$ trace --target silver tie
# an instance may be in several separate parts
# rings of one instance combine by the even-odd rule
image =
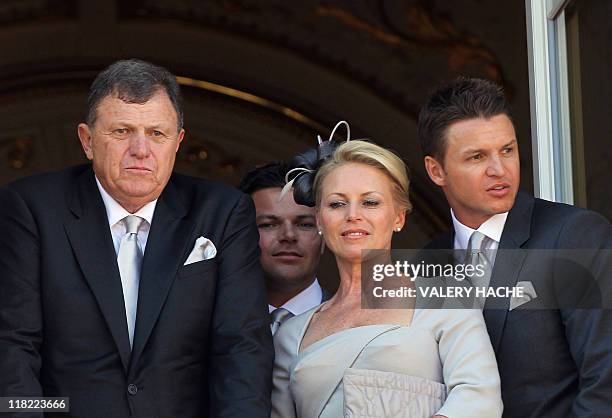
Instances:
[[[140,227],[145,220],[137,216],[129,215],[123,219],[127,233],[122,237],[119,248],[117,259],[120,274],[122,283],[130,345],[132,347],[133,343],[138,297],[140,274],[143,254],[138,242],[138,231]]]
[[[276,333],[284,321],[294,316],[291,312],[284,308],[278,308],[273,310],[271,314],[272,319],[271,326],[272,336]]]
[[[474,231],[470,237],[468,244],[466,264],[470,264],[474,266],[481,265],[483,266],[484,273],[482,277],[476,276],[472,276],[469,280],[472,286],[486,290],[490,281],[492,269],[492,262],[487,256],[486,246],[490,239],[485,235],[478,231]],[[476,299],[479,308],[483,309],[486,298],[481,296]]]

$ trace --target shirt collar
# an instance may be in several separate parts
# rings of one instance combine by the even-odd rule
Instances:
[[[294,315],[298,315],[320,304],[322,299],[322,289],[316,278],[311,285],[283,304],[281,307],[286,309]],[[269,311],[271,312],[277,308],[269,304]]]
[[[128,215],[132,215],[113,198],[108,194],[101,184],[96,175],[96,182],[105,206],[109,224],[110,228]],[[148,203],[135,213],[133,215],[139,216],[147,221],[149,225],[151,225],[154,212],[156,206],[157,198],[153,201]]]
[[[497,214],[492,216],[480,226],[477,230],[496,242],[499,243],[501,239],[502,234],[508,214],[508,212]],[[451,213],[455,234],[455,247],[458,249],[466,249],[468,246],[469,239],[475,230],[465,225],[458,221],[454,214],[454,212],[451,208]]]

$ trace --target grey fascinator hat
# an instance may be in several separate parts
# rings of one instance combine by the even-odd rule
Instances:
[[[340,126],[344,125],[347,131],[346,142],[350,141],[350,125],[345,121],[341,121],[336,124],[331,133],[328,140],[323,141],[320,135],[317,134],[318,146],[298,155],[291,160],[288,171],[285,178],[286,183],[281,192],[279,199],[280,201],[292,188],[295,202],[298,204],[313,207],[315,206],[315,194],[313,188],[316,175],[318,170],[326,160],[330,158],[339,144],[332,140],[336,131]]]

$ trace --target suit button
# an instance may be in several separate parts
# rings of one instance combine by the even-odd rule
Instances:
[[[129,384],[127,390],[130,395],[136,395],[138,391],[138,389],[136,385],[134,384]]]

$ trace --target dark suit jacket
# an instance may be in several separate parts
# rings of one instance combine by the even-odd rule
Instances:
[[[121,282],[105,209],[90,166],[80,166],[63,171],[24,179],[0,189],[0,373],[0,396],[35,395],[70,397],[70,417],[156,417],[268,417],[270,413],[271,374],[273,354],[252,201],[236,190],[216,183],[174,174],[157,202],[143,260],[133,350],[129,344]],[[211,239],[218,251],[216,258],[183,265],[199,236]]]
[[[508,305],[498,309],[490,309],[491,303],[487,299],[484,315],[488,331],[497,357],[502,386],[505,418],[550,417],[608,417],[612,412],[612,311],[597,309],[573,309],[569,307],[554,309],[515,309],[508,312]],[[520,191],[507,219],[499,246],[499,250],[520,249],[587,249],[610,248],[612,230],[609,222],[596,213],[571,206],[534,198]],[[537,252],[521,251],[498,251],[493,270],[490,286],[512,286],[521,280],[536,281],[536,290],[557,280],[549,266],[544,266]],[[428,248],[453,248],[454,234],[450,232],[429,244]]]

